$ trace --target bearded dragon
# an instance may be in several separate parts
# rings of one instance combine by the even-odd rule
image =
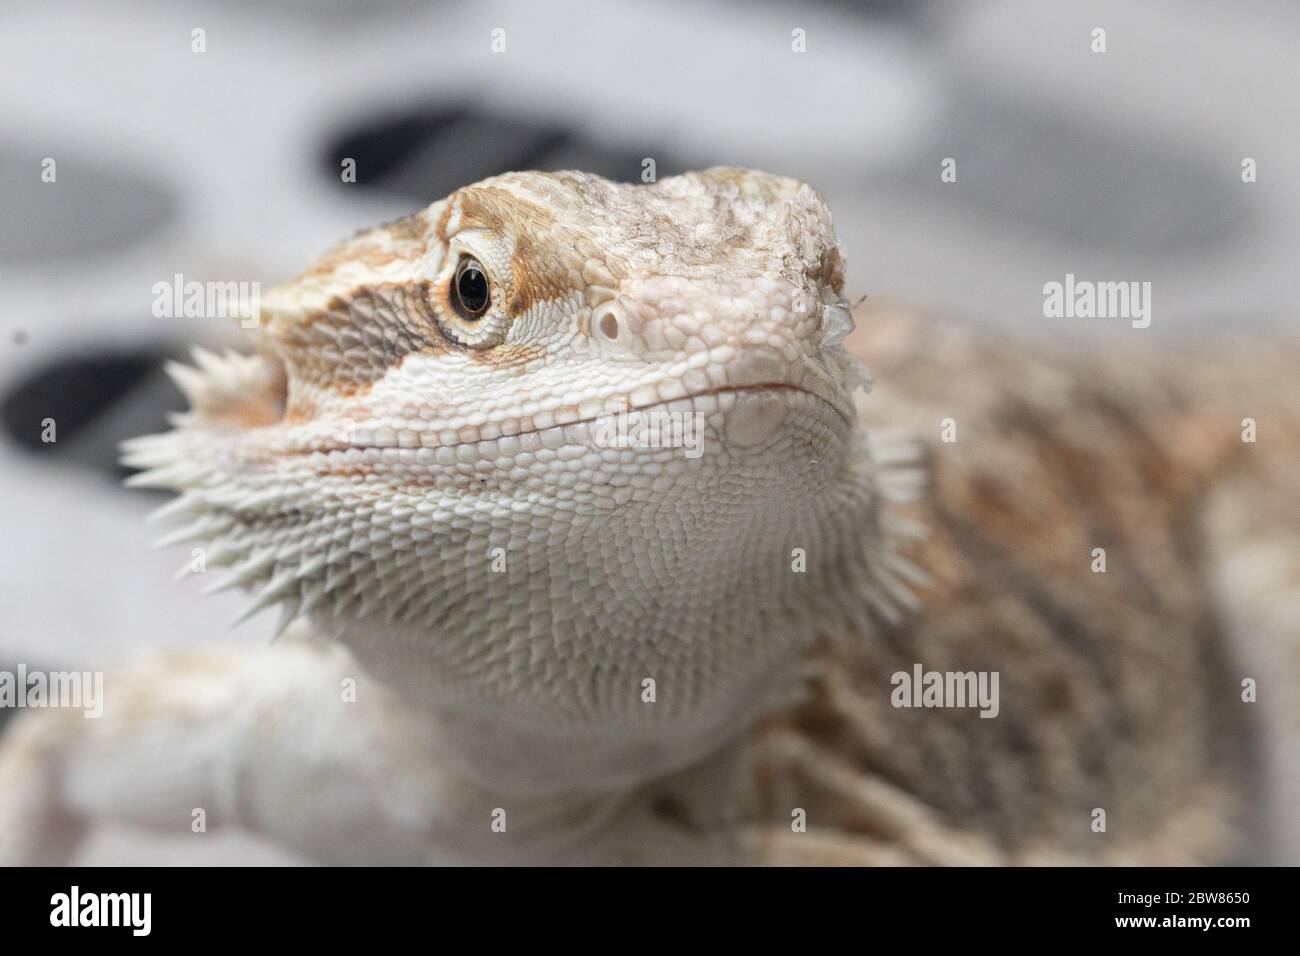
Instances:
[[[166,542],[200,548],[218,587],[251,590],[250,613],[276,606],[284,636],[267,648],[208,647],[146,659],[108,676],[103,719],[56,712],[21,718],[0,747],[0,857],[12,862],[67,860],[90,822],[113,819],[185,834],[200,809],[208,826],[239,826],[323,862],[999,862],[1096,859],[1207,860],[1247,853],[1261,740],[1238,698],[1239,669],[1202,586],[1208,572],[1176,530],[1221,463],[1241,459],[1231,441],[1201,440],[1177,391],[1140,398],[1184,430],[1172,442],[1098,398],[1098,382],[1028,361],[1026,351],[914,318],[875,314],[856,336],[829,207],[808,184],[755,171],[719,168],[634,186],[573,172],[498,175],[343,243],[262,301],[252,354],[195,352],[195,365],[169,367],[191,406],[170,432],[127,443],[132,484],[178,492],[159,516],[187,520]],[[1002,672],[1000,716],[890,708],[890,674],[913,664]],[[861,355],[883,363],[897,384],[873,410]],[[928,437],[947,415],[965,431],[950,451]],[[1104,481],[1118,482],[1137,510],[1106,504]],[[1093,546],[1111,548],[1109,574],[1088,573]],[[865,426],[887,415],[926,441]],[[630,424],[660,424],[649,442],[625,434]],[[1243,479],[1274,490],[1268,469],[1245,469]],[[812,701],[789,710],[812,673]],[[1109,830],[1092,827],[1096,807],[1109,811]],[[1294,431],[1296,418],[1276,415],[1269,427]],[[1208,432],[1232,437],[1231,415]],[[920,495],[922,458],[935,478]]]

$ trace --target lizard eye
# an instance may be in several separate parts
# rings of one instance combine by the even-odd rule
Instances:
[[[448,257],[441,273],[427,288],[430,309],[443,335],[456,344],[474,349],[489,349],[501,344],[509,333],[511,318],[502,308],[508,296],[493,280],[483,261],[466,250],[460,252],[457,258]]]
[[[486,273],[480,263],[472,257],[464,255],[459,262],[452,283],[452,304],[461,318],[468,322],[474,322],[486,312],[491,302],[490,289]]]

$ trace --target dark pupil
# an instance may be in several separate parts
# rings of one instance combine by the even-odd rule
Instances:
[[[465,310],[473,316],[480,315],[487,308],[489,301],[489,290],[486,275],[473,263],[462,266],[457,276],[456,290],[459,301]]]

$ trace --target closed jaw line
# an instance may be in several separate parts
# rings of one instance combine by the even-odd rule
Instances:
[[[314,446],[278,451],[276,457],[290,457],[307,455],[373,451],[403,451],[471,449],[506,438],[525,439],[550,433],[562,434],[563,429],[591,425],[618,415],[657,410],[676,406],[682,409],[710,413],[718,410],[716,406],[706,409],[699,408],[699,402],[724,396],[772,392],[796,393],[809,397],[833,411],[847,428],[854,422],[849,411],[807,389],[787,383],[774,382],[739,386],[724,386],[677,398],[639,405],[628,405],[610,410],[599,415],[539,426],[535,424],[506,434],[497,424],[498,435],[470,440],[447,442],[429,442],[427,438],[436,437],[437,429],[405,433],[415,437],[416,441],[401,441],[401,435],[394,435],[393,441],[363,440],[347,442],[323,442]],[[357,432],[367,431],[358,427]]]

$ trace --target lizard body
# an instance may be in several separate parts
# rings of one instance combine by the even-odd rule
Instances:
[[[1144,828],[1187,788],[1218,790],[1200,859],[1232,853],[1242,796],[1193,718],[1221,688],[1207,659],[1216,637],[1152,636],[1161,619],[1192,632],[1196,603],[1139,627],[1126,611],[1113,628],[1082,628],[1048,584],[1020,587],[1004,556],[1016,541],[1018,509],[991,507],[1016,465],[979,462],[963,484],[943,479],[911,523],[895,508],[918,490],[910,444],[864,431],[866,371],[844,341],[854,326],[843,293],[843,260],[824,201],[804,183],[752,171],[716,169],[631,187],[579,173],[513,173],[467,187],[411,216],[357,235],[264,299],[253,356],[197,354],[196,366],[171,369],[192,405],[172,432],[131,442],[126,461],[144,470],[132,482],[180,492],[162,514],[188,520],[168,541],[205,547],[208,564],[229,569],[218,585],[251,589],[254,610],[277,605],[289,634],[267,651],[203,650],[140,666],[108,684],[105,720],[81,726],[58,714],[19,723],[0,760],[25,782],[0,798],[0,852],[18,860],[53,855],[55,829],[102,816],[183,825],[193,805],[327,861],[506,861],[790,858],[789,840],[733,825],[745,806],[738,750],[748,727],[799,689],[805,653],[821,638],[856,637],[858,652],[834,651],[822,728],[866,721],[832,759],[807,759],[817,728],[798,724],[773,731],[788,779],[838,766],[851,792],[862,765],[886,768],[891,785],[871,798],[809,792],[822,832],[862,831],[863,805],[886,805],[887,837],[923,861],[993,860],[1036,851],[1088,859],[1088,810],[1109,800],[1125,828]],[[1001,720],[926,719],[888,710],[888,669],[945,660],[1019,673],[1017,701]],[[882,409],[915,430],[962,358],[946,347],[893,368],[902,391]],[[643,448],[609,438],[625,415],[659,416],[698,437],[698,456],[674,442]],[[926,578],[896,550],[922,524],[940,532],[920,549],[938,589],[918,617],[901,614]],[[1024,433],[1049,446],[1055,409],[1024,404]],[[1003,421],[987,390],[968,402],[974,420]],[[1025,700],[1054,694],[1056,720],[1041,721]],[[972,368],[969,387],[1018,389]],[[1164,676],[1141,674],[1144,640]],[[1113,423],[1087,433],[1104,444],[1126,429]],[[916,325],[880,323],[885,335],[916,336]],[[889,337],[857,350],[889,357]],[[1141,767],[1164,752],[1164,769],[1143,778]],[[891,727],[912,737],[896,759]],[[354,703],[338,690],[357,681]]]

